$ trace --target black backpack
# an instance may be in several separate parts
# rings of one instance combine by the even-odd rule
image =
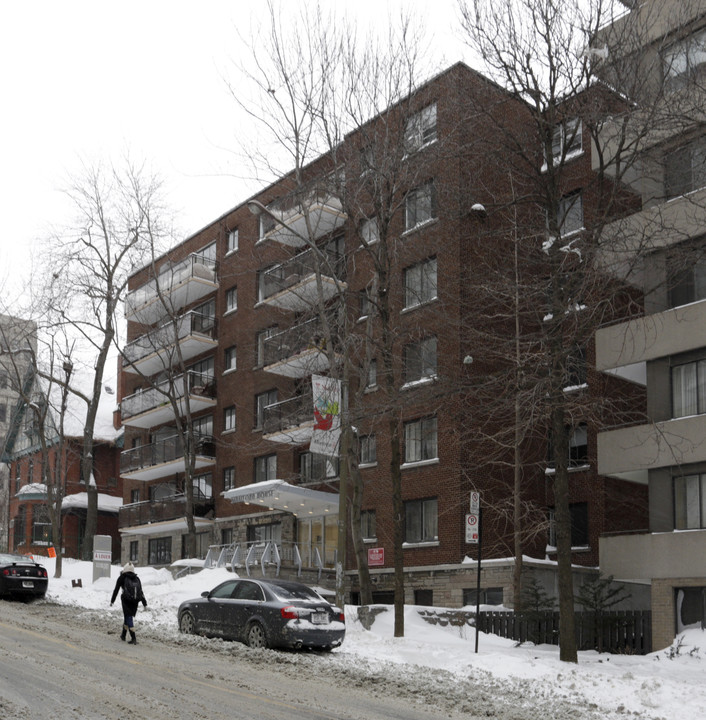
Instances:
[[[141,584],[139,578],[131,573],[125,575],[123,586],[123,592],[126,598],[127,599],[133,601],[139,601],[141,596]]]

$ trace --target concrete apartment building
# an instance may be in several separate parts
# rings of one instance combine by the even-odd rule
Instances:
[[[649,532],[600,538],[600,570],[619,579],[645,584],[650,589],[653,618],[653,648],[666,647],[682,629],[706,624],[706,409],[704,389],[706,381],[706,302],[704,224],[706,209],[703,114],[706,65],[706,3],[674,1],[632,3],[630,11],[613,26],[604,31],[611,58],[636,64],[648,73],[644,83],[656,100],[655,128],[641,138],[641,162],[630,183],[642,198],[641,210],[607,229],[628,239],[634,248],[648,246],[639,275],[645,298],[645,315],[601,329],[596,336],[596,369],[633,377],[647,388],[647,414],[642,422],[606,430],[598,435],[598,470],[602,474],[639,483],[649,488]],[[633,121],[639,125],[641,109],[638,103]]]
[[[410,99],[347,137],[336,158],[326,155],[304,168],[301,182],[287,175],[220,217],[132,277],[126,307],[128,330],[120,383],[121,415],[126,434],[121,463],[125,503],[119,512],[123,561],[166,566],[187,557],[184,473],[191,458],[177,427],[188,415],[195,434],[192,478],[197,557],[230,563],[242,573],[278,572],[332,587],[338,546],[340,468],[338,459],[309,451],[314,429],[312,376],[338,376],[331,366],[340,360],[328,345],[319,305],[336,311],[328,319],[336,329],[345,326],[355,373],[345,378],[361,479],[363,538],[378,602],[391,600],[393,587],[393,515],[390,464],[401,466],[405,525],[404,559],[407,602],[459,606],[471,602],[475,588],[475,546],[465,542],[470,493],[479,490],[488,504],[483,535],[485,557],[495,560],[482,572],[483,600],[511,603],[512,533],[496,509],[506,490],[478,445],[469,444],[465,430],[484,424],[466,389],[469,373],[483,373],[483,347],[470,347],[472,317],[466,297],[476,267],[468,259],[476,253],[493,253],[485,211],[506,192],[500,168],[487,163],[480,147],[494,142],[493,127],[472,109],[483,98],[513,123],[523,122],[522,105],[466,66],[459,63],[425,84]],[[583,426],[572,441],[572,501],[576,510],[576,564],[596,566],[600,533],[646,527],[639,505],[645,488],[623,480],[599,477],[595,463],[595,431]],[[395,335],[392,358],[386,359],[381,345],[365,341],[383,335],[375,267],[366,251],[382,232],[372,204],[360,199],[368,172],[370,140],[387,129],[395,116],[399,138],[400,200],[387,228],[396,241],[386,286]],[[552,551],[548,482],[545,437],[525,481],[525,494],[543,511],[547,527],[525,550],[543,570]],[[589,142],[576,152],[573,192],[592,171]],[[345,568],[347,598],[355,600],[359,588],[350,536]],[[400,432],[402,457],[391,456],[389,437]],[[399,415],[394,429],[387,420],[392,409]]]

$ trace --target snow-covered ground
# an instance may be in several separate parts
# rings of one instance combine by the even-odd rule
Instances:
[[[449,671],[451,677],[467,678],[472,674],[490,675],[496,683],[533,688],[534,693],[542,697],[565,697],[610,714],[669,720],[706,720],[706,632],[691,630],[682,635],[671,648],[643,656],[615,655],[581,652],[578,666],[560,662],[557,647],[526,644],[518,647],[511,641],[483,633],[479,638],[479,653],[475,653],[475,631],[468,626],[461,628],[428,623],[420,616],[418,607],[406,607],[404,638],[393,638],[393,608],[377,614],[371,631],[365,630],[358,619],[357,607],[347,606],[347,634],[343,645],[333,652],[340,657],[350,656],[352,662],[375,668],[377,673],[385,663],[394,663],[414,674],[424,667]],[[135,623],[140,630],[177,633],[176,609],[183,600],[195,597],[233,575],[224,569],[207,570],[175,580],[166,569],[137,568],[148,603],[144,611],[141,606]],[[91,563],[64,559],[62,578],[54,578],[54,559],[42,558],[50,577],[47,599],[56,603],[114,614],[116,629],[121,626],[122,619],[119,601],[111,608],[108,602],[121,568],[112,566],[112,578],[102,578],[93,583]],[[81,579],[82,587],[72,587],[72,580]]]

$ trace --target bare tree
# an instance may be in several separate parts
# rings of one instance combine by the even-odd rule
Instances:
[[[543,428],[550,443],[559,581],[561,660],[577,662],[572,574],[569,462],[570,441],[579,423],[600,424],[638,412],[622,392],[604,392],[598,403],[595,395],[565,391],[575,372],[577,349],[590,347],[596,328],[632,313],[642,312],[641,259],[656,248],[658,234],[670,231],[668,217],[656,211],[654,225],[637,230],[628,216],[651,199],[644,192],[661,172],[657,158],[645,153],[646,140],[678,122],[694,122],[694,103],[665,102],[661,47],[642,52],[650,25],[663,10],[655,2],[634,22],[610,23],[630,5],[597,0],[568,5],[551,0],[474,0],[460,3],[467,43],[481,57],[487,73],[517,101],[524,122],[514,125],[490,108],[477,107],[505,138],[497,147],[486,147],[488,167],[502,168],[513,181],[488,210],[490,216],[512,212],[517,219],[509,225],[518,231],[522,273],[499,284],[499,294],[510,300],[520,288],[523,320],[522,343],[515,369],[500,360],[498,377],[510,378],[505,417],[512,416],[519,396],[523,410],[510,426],[515,434],[519,423],[523,435],[533,427]],[[574,162],[582,147],[590,150],[592,165],[580,175]],[[519,435],[493,434],[492,441],[507,448],[522,442]],[[498,356],[513,357],[512,349],[495,338]],[[518,462],[527,470],[529,457]]]
[[[87,408],[83,434],[82,472],[86,482],[88,505],[82,557],[90,558],[97,521],[97,486],[92,482],[94,434],[99,403],[103,392],[106,365],[109,355],[119,344],[119,317],[131,272],[148,261],[154,251],[154,245],[163,238],[164,209],[161,203],[159,182],[153,177],[149,177],[144,167],[133,164],[128,158],[123,167],[87,166],[67,192],[76,210],[75,227],[60,232],[50,239],[52,265],[46,269],[48,310],[57,323],[66,327],[66,332],[73,334],[85,354],[91,356],[94,369],[93,385],[89,393],[79,393]]]
[[[397,320],[399,293],[392,267],[399,255],[399,222],[408,192],[424,177],[438,152],[432,152],[409,163],[410,145],[422,131],[412,118],[419,112],[421,99],[415,96],[418,78],[424,73],[420,37],[408,16],[402,18],[384,34],[361,39],[355,27],[316,8],[300,24],[289,22],[286,32],[280,24],[281,16],[271,4],[267,35],[251,44],[257,73],[241,70],[257,90],[253,105],[239,83],[232,86],[234,98],[259,122],[293,167],[282,183],[291,185],[291,196],[258,211],[269,217],[270,228],[286,210],[284,202],[297,204],[307,223],[302,239],[316,260],[317,293],[308,310],[320,320],[329,359],[329,373],[341,381],[345,406],[341,430],[340,459],[339,570],[344,562],[345,532],[349,528],[355,553],[363,603],[372,601],[365,547],[361,533],[362,478],[358,468],[358,429],[384,425],[389,442],[389,473],[394,522],[395,636],[404,635],[404,571],[403,550],[405,518],[401,487],[402,410],[411,402],[400,394],[402,369],[398,360],[404,343]],[[357,228],[354,253],[365,255],[370,281],[367,296],[370,311],[365,324],[358,323],[359,296],[349,289],[319,239],[316,216],[308,210],[307,199],[319,191],[340,204],[341,211]],[[374,417],[365,406],[367,380],[374,357],[382,359],[378,374],[382,391]],[[336,279],[333,298],[324,294],[323,277]],[[344,259],[350,273],[359,261],[352,254]],[[338,601],[342,602],[342,576],[339,572]],[[273,175],[279,175],[268,161],[264,169]]]

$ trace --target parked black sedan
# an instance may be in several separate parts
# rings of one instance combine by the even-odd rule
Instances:
[[[21,597],[27,599],[44,597],[48,584],[48,577],[46,569],[41,565],[35,562],[31,556],[6,553],[0,553],[0,597]]]
[[[183,602],[178,609],[178,622],[180,631],[237,640],[255,648],[272,647],[333,649],[342,643],[345,635],[345,622],[342,610],[333,606],[314,590],[303,584],[292,581],[236,578],[222,583],[210,591],[203,592],[200,598]]]

